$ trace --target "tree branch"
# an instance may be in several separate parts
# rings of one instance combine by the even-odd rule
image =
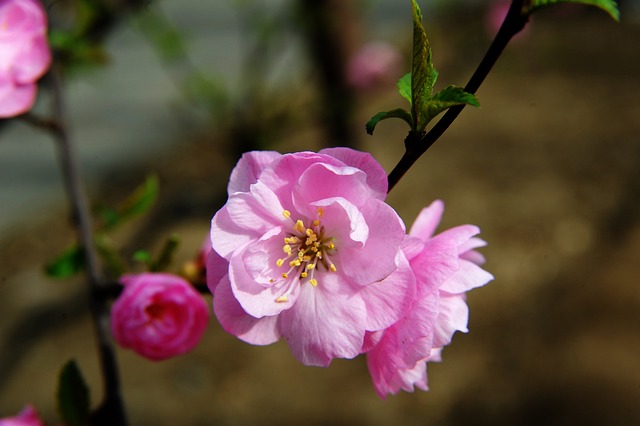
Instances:
[[[66,117],[66,111],[62,87],[62,78],[59,64],[56,61],[50,73],[53,96],[53,115],[52,124],[46,127],[54,137],[57,144],[66,191],[68,196],[74,222],[77,228],[84,253],[88,282],[90,289],[89,303],[97,341],[101,367],[104,383],[104,401],[93,414],[91,424],[96,425],[126,426],[127,422],[124,407],[120,393],[120,382],[113,347],[109,339],[110,332],[109,328],[107,299],[102,297],[103,289],[108,285],[103,279],[94,246],[91,216],[83,189]]]
[[[495,38],[474,73],[465,87],[465,91],[470,93],[475,94],[495,64],[512,37],[522,30],[528,21],[528,15],[523,15],[522,11],[524,0],[513,0],[509,10]],[[411,130],[405,140],[406,150],[402,158],[388,176],[389,192],[394,187],[414,163],[436,142],[455,120],[466,105],[460,105],[449,109],[428,133],[415,133]]]

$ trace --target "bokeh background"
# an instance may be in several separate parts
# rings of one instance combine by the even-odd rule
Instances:
[[[151,363],[128,351],[118,350],[125,401],[132,425],[389,425],[603,425],[640,425],[640,102],[640,7],[636,0],[621,2],[622,20],[617,24],[600,11],[570,4],[541,12],[509,46],[478,93],[481,109],[466,108],[450,129],[407,174],[387,199],[409,225],[421,209],[437,197],[447,203],[442,228],[464,223],[477,224],[489,245],[483,251],[496,281],[469,294],[470,334],[457,334],[443,353],[444,362],[428,366],[430,392],[404,393],[380,401],[374,391],[363,359],[337,360],[327,369],[300,366],[283,342],[267,347],[250,346],[223,332],[214,318],[202,343],[190,354],[164,362]],[[406,125],[392,120],[380,123],[374,136],[365,135],[364,124],[376,112],[406,105],[394,90],[394,81],[409,69],[411,8],[409,1],[183,1],[140,2],[135,8],[115,2],[122,12],[102,35],[104,65],[77,70],[67,79],[70,118],[92,204],[117,204],[152,172],[160,176],[161,196],[151,212],[109,236],[128,258],[139,248],[156,250],[171,233],[182,240],[172,270],[193,259],[208,231],[210,217],[224,202],[227,177],[240,152],[250,149],[303,150],[345,144],[371,151],[389,172],[402,154]],[[27,401],[33,403],[51,425],[57,421],[54,393],[59,369],[71,357],[77,361],[89,385],[94,406],[101,400],[101,386],[83,279],[52,280],[43,275],[43,266],[75,241],[52,140],[23,122],[0,122],[0,417],[17,413]],[[461,0],[421,2],[441,85],[465,84],[497,29],[491,19],[498,2]],[[384,42],[398,50],[399,59],[369,85],[350,81],[344,69],[360,48],[369,41]],[[64,26],[71,6],[62,1],[48,4],[54,25]],[[48,113],[48,96],[45,86],[35,112]]]

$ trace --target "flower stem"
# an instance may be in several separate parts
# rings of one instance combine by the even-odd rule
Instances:
[[[81,244],[83,248],[88,282],[90,289],[89,304],[95,331],[104,383],[104,399],[101,405],[93,414],[91,425],[101,425],[125,426],[127,422],[124,407],[120,393],[120,382],[113,347],[109,339],[109,328],[107,299],[102,297],[103,287],[108,286],[101,273],[93,242],[92,223],[87,201],[82,186],[75,153],[69,131],[62,87],[62,78],[59,64],[55,63],[50,73],[53,93],[53,117],[52,124],[46,127],[54,137],[57,144],[65,186],[69,200],[73,219],[78,231]]]
[[[524,0],[513,0],[509,10],[497,34],[480,63],[465,87],[465,91],[474,94],[483,82],[513,36],[522,30],[528,21],[528,15],[522,13]],[[458,116],[466,105],[451,107],[434,126],[426,133],[417,133],[410,131],[405,141],[406,150],[403,156],[388,177],[389,186],[388,191],[392,189],[421,155],[425,153],[443,134]]]

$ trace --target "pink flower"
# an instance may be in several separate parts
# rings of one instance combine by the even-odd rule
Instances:
[[[122,293],[113,305],[111,315],[111,327],[114,338],[123,348],[131,348],[140,355],[152,360],[162,360],[188,352],[198,344],[208,324],[209,312],[206,303],[197,291],[186,281],[180,277],[165,273],[144,273],[136,275],[126,275],[121,278],[121,282],[125,287]]]
[[[484,21],[486,30],[489,36],[494,37],[500,28],[511,6],[511,0],[492,0],[487,6]],[[513,41],[517,41],[522,39],[524,34],[528,34],[530,23],[524,29],[514,36]]]
[[[251,152],[244,155],[232,172],[228,189],[229,199],[212,220],[211,236],[213,249],[209,256],[207,268],[208,284],[214,295],[214,312],[226,331],[252,344],[267,345],[284,337],[296,358],[306,365],[326,366],[335,358],[353,358],[360,353],[366,332],[387,328],[401,318],[414,292],[414,278],[408,263],[400,248],[404,235],[404,225],[394,210],[384,202],[388,188],[385,171],[369,154],[345,148],[332,148],[315,153],[305,152],[282,155],[275,152]]]
[[[368,335],[363,351],[367,352],[367,363],[377,392],[383,398],[389,393],[395,394],[401,390],[414,391],[414,386],[427,391],[426,361],[439,361],[441,348],[450,343],[455,331],[467,332],[468,308],[465,302],[465,291],[484,285],[494,278],[477,265],[484,263],[484,258],[473,249],[486,245],[484,241],[474,236],[480,232],[477,227],[470,225],[459,226],[445,231],[435,236],[433,234],[442,216],[444,205],[439,199],[420,213],[403,244],[403,250],[415,275],[417,285],[416,296],[404,318],[386,330]]]
[[[30,405],[26,405],[21,412],[17,415],[13,417],[9,417],[0,419],[0,426],[44,426],[44,422],[40,419],[34,407]]]
[[[396,47],[387,43],[378,41],[365,44],[350,60],[347,65],[347,80],[349,84],[358,89],[370,89],[382,84],[393,83],[400,77],[402,58]]]
[[[51,62],[51,53],[46,39],[47,27],[46,15],[39,1],[35,0],[0,0],[0,118],[11,117],[24,113],[30,109],[35,101],[36,93],[36,82],[46,71],[49,67]]]

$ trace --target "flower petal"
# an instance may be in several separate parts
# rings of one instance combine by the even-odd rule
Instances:
[[[362,204],[371,197],[368,186],[366,184],[366,177],[365,173],[358,169],[351,167],[339,167],[328,164],[321,163],[317,163],[312,165],[302,173],[294,188],[293,197],[294,203],[298,206],[302,206],[311,204],[316,201],[324,199],[341,197],[358,206]]]
[[[297,299],[299,288],[299,280],[297,276],[292,276],[287,279],[281,278],[281,273],[276,268],[276,256],[282,252],[282,233],[274,231],[258,241],[249,244],[241,250],[234,253],[230,260],[229,277],[234,295],[244,310],[250,315],[257,318],[276,315],[292,306]],[[287,294],[287,301],[277,301]]]
[[[0,118],[8,118],[20,115],[30,110],[34,103],[36,98],[37,88],[36,84],[30,84],[16,85],[11,81],[0,76]]]
[[[337,244],[340,266],[355,282],[364,285],[384,279],[396,269],[395,258],[404,237],[404,225],[395,211],[388,205],[376,199],[372,199],[365,205],[361,207],[360,211],[369,230],[368,237],[363,247],[354,246],[343,249]]]
[[[444,203],[440,200],[434,200],[430,206],[423,208],[414,222],[410,230],[409,235],[420,238],[421,240],[426,241],[432,237],[441,220],[444,210]]]
[[[260,177],[260,181],[273,191],[284,206],[289,206],[293,204],[292,199],[293,188],[300,177],[310,166],[316,163],[324,163],[336,166],[345,166],[342,162],[330,156],[311,152],[300,152],[292,154],[286,154],[274,160],[263,172]]]
[[[270,229],[274,227],[285,223],[285,219],[282,214],[284,210],[278,199],[272,191],[263,184],[259,182],[251,186],[250,192],[246,193],[236,193],[230,196],[226,206],[230,218],[238,227],[253,231],[258,235],[262,235]]]
[[[275,342],[279,340],[281,336],[278,330],[278,316],[273,316],[258,318],[252,317],[245,312],[240,305],[232,292],[228,277],[225,277],[216,288],[213,301],[214,312],[219,322],[226,331],[249,343],[257,345],[267,345]]]
[[[370,153],[358,151],[342,147],[330,148],[321,150],[319,153],[329,155],[341,161],[345,164],[359,169],[365,172],[367,177],[366,182],[371,189],[373,195],[378,199],[382,201],[386,199],[388,188],[388,181],[386,173],[382,166],[373,157]]]
[[[453,294],[459,294],[484,285],[494,279],[493,275],[483,269],[472,262],[462,259],[459,260],[458,270],[443,283],[440,287],[440,289]]]
[[[439,301],[439,309],[438,316],[434,325],[434,334],[433,347],[443,347],[450,343],[455,331],[468,332],[468,327],[467,329],[469,311],[466,303],[464,294],[458,295],[448,295],[441,293]]]
[[[463,225],[448,230],[427,241],[423,250],[419,255],[412,259],[411,264],[418,280],[436,288],[441,285],[458,270],[459,264],[458,247],[464,242],[480,231],[477,227],[470,225]]]
[[[296,304],[289,310],[282,312],[281,317],[280,328],[295,357],[305,365],[328,366],[333,358],[352,358],[358,355],[363,345],[364,335],[364,328],[362,321],[366,314],[366,309],[360,299],[354,297],[353,289],[348,286],[342,285],[337,276],[328,275],[315,287],[307,283],[303,284]]]
[[[224,205],[212,218],[210,236],[212,245],[212,249],[219,253],[222,257],[228,260],[233,252],[256,238],[255,233],[251,230],[243,229],[233,222],[225,205]]]
[[[229,262],[218,254],[215,250],[209,250],[206,261],[206,273],[207,285],[211,293],[213,294],[221,279],[228,275],[229,266]]]
[[[51,64],[52,58],[50,49],[46,37],[42,35],[24,41],[21,44],[19,53],[15,56],[11,67],[13,77],[17,83],[27,84],[35,82],[38,79],[47,71]]]
[[[416,291],[415,284],[415,277],[404,255],[400,250],[396,258],[397,269],[384,279],[362,287],[358,295],[363,301],[367,310],[367,315],[365,325],[367,331],[373,331],[385,329],[401,319],[407,312],[415,296]]]
[[[228,188],[228,194],[230,195],[236,192],[248,192],[251,185],[257,182],[259,177],[266,167],[276,159],[283,155],[274,151],[251,151],[243,154],[231,173]]]

